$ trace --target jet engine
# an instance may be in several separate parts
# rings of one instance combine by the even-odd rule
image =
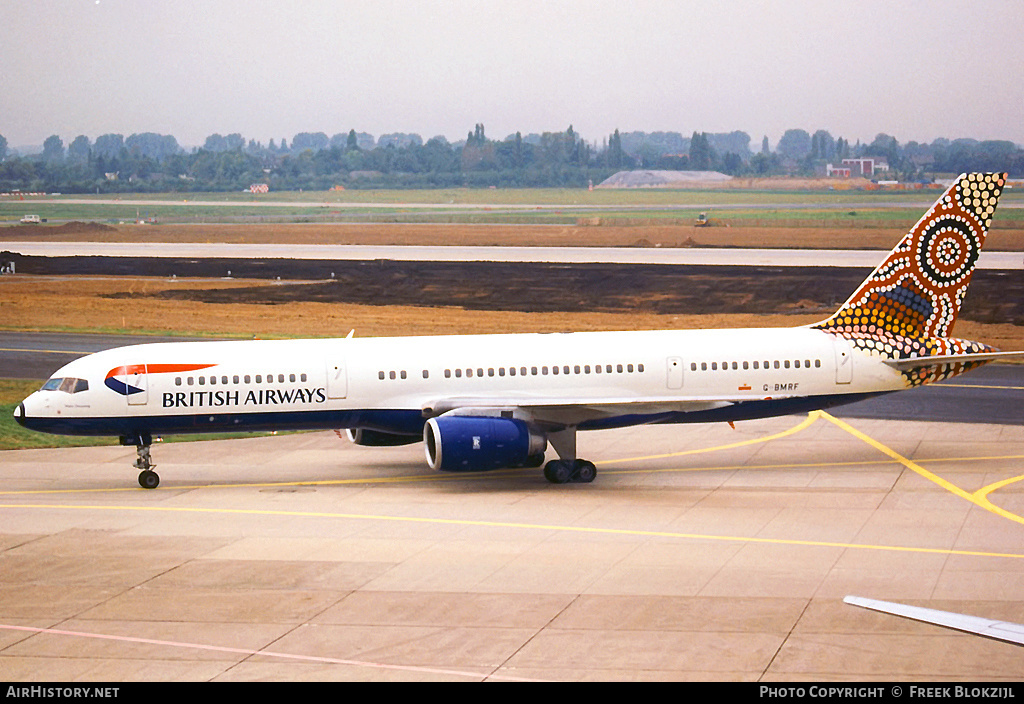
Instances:
[[[508,418],[461,416],[441,416],[427,420],[424,429],[427,462],[431,468],[446,471],[483,471],[501,468],[527,466],[541,466],[548,441],[544,435],[534,430],[525,421]]]
[[[422,439],[419,435],[411,435],[397,434],[367,429],[357,428],[349,428],[345,432],[348,439],[353,443],[357,445],[379,447],[398,446],[412,444],[418,442]]]

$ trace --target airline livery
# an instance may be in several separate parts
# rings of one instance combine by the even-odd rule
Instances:
[[[951,377],[997,358],[1024,353],[1001,353],[984,344],[950,337],[1007,175],[969,173],[954,183],[836,313],[822,323],[794,328],[654,331],[266,341],[159,343],[111,349],[71,361],[17,407],[14,417],[24,427],[48,433],[117,436],[124,445],[136,445],[140,486],[153,489],[160,483],[149,452],[154,435],[249,430],[336,429],[360,445],[389,446],[423,442],[429,467],[449,471],[479,471],[505,467],[541,467],[551,483],[591,482],[597,474],[593,463],[577,455],[577,431],[652,424],[747,420],[826,408]],[[558,457],[543,464],[549,444]]]

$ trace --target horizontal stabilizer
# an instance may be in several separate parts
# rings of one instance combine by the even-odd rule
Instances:
[[[1024,358],[1024,351],[1016,351],[1014,352],[993,352],[911,357],[899,359],[883,360],[885,364],[902,371],[952,364],[984,363],[1004,359],[1019,359]]]

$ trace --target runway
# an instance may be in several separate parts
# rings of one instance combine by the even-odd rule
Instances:
[[[871,250],[808,250],[786,249],[620,247],[543,247],[330,245],[232,243],[179,243],[39,242],[10,241],[0,243],[0,251],[9,251],[26,256],[49,257],[141,257],[215,259],[272,259],[443,262],[474,262],[478,261],[574,264],[590,263],[734,266],[820,267],[874,268],[884,257],[886,252]],[[979,269],[1014,270],[1024,269],[1024,255],[1018,252],[982,251],[976,264]]]
[[[848,606],[841,599],[850,594],[1024,623],[1024,494],[1021,490],[1024,427],[839,419],[816,414],[729,425],[647,427],[582,434],[579,442],[600,469],[594,484],[551,486],[536,469],[449,476],[426,470],[420,446],[363,449],[325,432],[156,446],[153,453],[165,481],[153,492],[135,486],[132,447],[0,452],[0,670],[7,681],[473,680],[1020,681],[1024,672],[1020,647]]]

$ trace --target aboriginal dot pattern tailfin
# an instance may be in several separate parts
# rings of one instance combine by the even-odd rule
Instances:
[[[983,344],[949,338],[985,239],[999,197],[1006,181],[1006,174],[996,173],[962,174],[839,310],[827,320],[812,327],[849,339],[857,348],[892,358],[983,352],[993,349]],[[908,372],[908,383],[921,383],[924,379],[911,378]],[[928,375],[914,372],[914,377]]]

